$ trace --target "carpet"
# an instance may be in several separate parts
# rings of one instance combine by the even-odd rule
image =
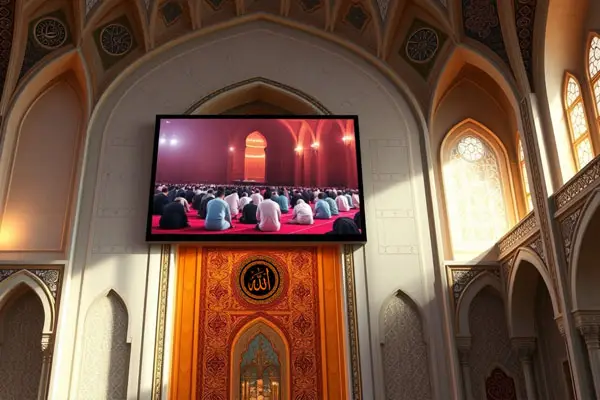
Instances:
[[[223,231],[209,231],[204,228],[204,220],[197,218],[197,211],[192,209],[188,214],[188,221],[191,226],[183,229],[172,230],[160,229],[159,224],[160,216],[152,216],[152,234],[188,234],[192,235],[211,234],[261,234],[265,235],[274,234],[282,234],[286,235],[296,234],[321,235],[331,231],[334,221],[340,217],[348,217],[352,219],[359,210],[355,209],[345,212],[340,212],[340,214],[328,220],[315,220],[314,225],[297,225],[288,223],[292,218],[292,211],[286,214],[282,214],[281,221],[281,229],[277,232],[264,232],[256,230],[254,224],[240,224],[237,220],[233,220],[233,224],[234,228]]]

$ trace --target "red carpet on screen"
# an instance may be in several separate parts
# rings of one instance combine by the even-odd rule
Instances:
[[[292,210],[287,214],[282,214],[280,231],[276,232],[262,232],[255,229],[255,225],[242,224],[235,220],[233,222],[234,228],[223,231],[209,231],[204,228],[204,220],[197,218],[197,211],[192,209],[188,214],[188,221],[191,226],[183,229],[171,230],[159,229],[159,224],[160,216],[152,216],[152,234],[189,234],[193,235],[208,234],[259,234],[268,235],[272,234],[287,235],[287,234],[318,235],[324,234],[332,230],[333,222],[340,217],[347,217],[352,218],[359,210],[357,209],[346,212],[340,212],[340,214],[328,220],[315,220],[314,225],[298,225],[286,223],[292,219]]]

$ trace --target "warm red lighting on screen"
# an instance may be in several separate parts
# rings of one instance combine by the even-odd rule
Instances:
[[[234,152],[235,149],[232,145],[230,148],[229,146],[229,151],[232,152]]]
[[[311,147],[314,149],[318,149],[320,144],[318,143],[320,142],[315,142],[311,144]]]
[[[295,148],[295,150],[298,154],[299,153],[303,151],[303,147],[299,145]]]

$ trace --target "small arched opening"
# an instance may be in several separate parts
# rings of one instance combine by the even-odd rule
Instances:
[[[265,137],[259,132],[255,131],[248,135],[245,140],[244,165],[244,180],[258,182],[260,183],[265,182],[266,168],[266,154],[267,142]]]

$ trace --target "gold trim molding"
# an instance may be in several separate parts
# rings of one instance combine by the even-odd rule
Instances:
[[[344,260],[344,272],[346,280],[346,294],[348,325],[348,332],[350,343],[351,376],[352,386],[352,399],[357,400],[362,400],[362,388],[361,371],[359,347],[358,326],[356,306],[356,292],[354,268],[354,249],[352,245],[345,245],[343,250]]]
[[[159,293],[157,319],[155,338],[154,361],[153,381],[151,395],[151,400],[160,400],[162,397],[163,381],[165,341],[166,324],[168,293],[171,253],[171,244],[161,245],[159,285]]]

